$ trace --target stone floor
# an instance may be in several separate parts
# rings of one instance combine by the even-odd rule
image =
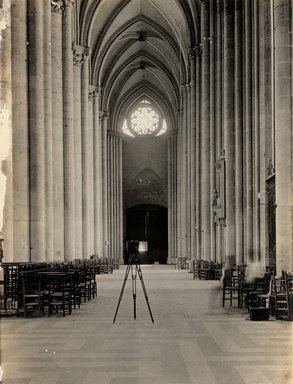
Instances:
[[[25,318],[1,318],[1,365],[4,371],[3,384],[220,384],[292,384],[292,323],[273,320],[265,322],[254,322],[247,320],[248,315],[234,308],[221,309],[221,292],[218,282],[193,280],[191,275],[184,271],[175,270],[173,266],[142,266],[143,275],[154,319],[152,324],[140,283],[137,288],[137,319],[133,320],[133,302],[131,290],[131,280],[129,276],[115,324],[113,320],[125,272],[125,266],[111,275],[99,275],[98,280],[99,297],[82,306],[79,310],[75,310],[71,316],[61,317]]]

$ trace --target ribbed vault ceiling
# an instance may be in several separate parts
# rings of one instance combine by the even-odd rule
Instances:
[[[85,0],[79,2],[79,33],[78,40],[84,46],[91,47],[92,57],[91,63],[92,69],[92,83],[102,87],[102,109],[110,113],[112,129],[120,125],[122,117],[135,101],[144,95],[153,100],[162,110],[171,125],[175,118],[175,112],[179,109],[180,97],[180,85],[189,82],[189,72],[188,55],[189,49],[198,43],[198,20],[199,0]]]

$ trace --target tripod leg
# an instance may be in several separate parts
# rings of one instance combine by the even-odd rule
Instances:
[[[132,282],[132,290],[133,296],[134,312],[134,319],[136,319],[136,280],[137,276],[136,271],[136,266],[134,265],[131,266]]]
[[[116,319],[120,304],[124,290],[129,273],[131,266],[131,259],[128,265],[127,264],[127,268],[126,270],[123,284],[121,290],[120,294],[119,299],[116,310],[113,322],[113,324],[115,323]]]
[[[140,265],[139,264],[138,265],[136,260],[136,262],[136,267],[141,284],[144,294],[145,298],[148,308],[149,312],[152,322],[153,323],[154,323],[154,319],[153,318],[152,313],[149,302],[147,293],[144,282]]]

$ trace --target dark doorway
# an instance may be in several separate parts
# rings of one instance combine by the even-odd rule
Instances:
[[[131,240],[148,241],[148,251],[141,253],[140,258],[141,264],[152,264],[156,262],[163,264],[167,264],[168,242],[168,231],[167,208],[156,205],[139,205],[127,209],[126,218],[126,241]],[[125,262],[127,262],[127,256],[126,254]]]

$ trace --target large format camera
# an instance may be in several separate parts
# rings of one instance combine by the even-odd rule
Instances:
[[[128,255],[133,254],[138,254],[139,252],[139,243],[141,242],[132,240],[131,241],[127,241],[126,244],[126,248]]]

